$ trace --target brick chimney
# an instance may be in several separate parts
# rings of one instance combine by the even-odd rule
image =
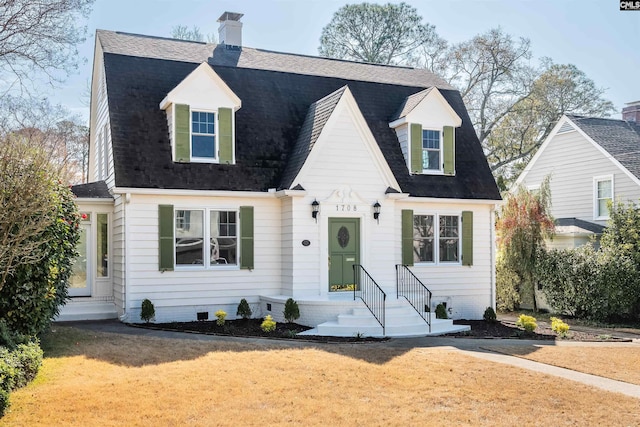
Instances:
[[[632,121],[640,124],[640,100],[635,102],[631,102],[626,104],[627,106],[622,109],[622,119],[626,121]]]
[[[224,12],[217,21],[220,25],[218,30],[219,34],[219,44],[223,44],[232,49],[240,49],[242,45],[242,24],[240,20],[244,14],[231,12]]]

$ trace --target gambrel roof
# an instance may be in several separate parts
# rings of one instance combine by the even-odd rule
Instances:
[[[230,50],[218,45],[99,31],[96,36],[103,47],[116,187],[145,188],[244,191],[265,191],[271,188],[286,188],[304,162],[304,152],[313,142],[313,136],[321,127],[323,114],[330,112],[334,94],[346,85],[352,94],[402,192],[421,197],[499,200],[500,196],[459,93],[438,77],[425,70],[368,64],[264,51],[244,47],[240,50]],[[242,107],[235,114],[235,164],[173,163],[166,112],[157,107],[167,94],[203,62],[207,61],[215,72],[242,102]],[[437,87],[464,124],[456,130],[456,176],[410,175],[395,132],[388,124],[406,99],[431,87]]]

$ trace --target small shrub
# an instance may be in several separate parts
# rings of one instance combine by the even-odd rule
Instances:
[[[447,311],[445,305],[442,303],[441,303],[437,305],[435,311],[437,320],[438,319],[448,319]]]
[[[521,328],[525,330],[526,332],[531,333],[537,328],[537,325],[536,320],[534,317],[522,314],[521,314],[518,319],[516,323],[516,326]]]
[[[493,308],[491,307],[487,307],[483,315],[483,319],[488,322],[494,322],[497,320],[497,316]]]
[[[26,344],[20,344],[14,352],[14,356],[21,373],[16,383],[16,388],[25,386],[35,378],[42,364],[43,354],[42,350],[37,342],[31,342]]]
[[[560,319],[555,317],[551,317],[550,319],[552,322],[551,327],[552,331],[556,332],[560,337],[564,338],[568,336],[568,332],[570,328],[571,327]]]
[[[9,407],[10,402],[9,401],[9,392],[8,392],[4,390],[0,390],[0,418],[4,416],[6,412],[6,411]]]
[[[267,315],[261,324],[261,329],[265,332],[270,333],[268,332],[273,332],[276,328],[276,322],[273,320],[271,315]]]
[[[290,323],[294,322],[296,320],[300,317],[299,308],[297,302],[293,298],[289,298],[286,302],[284,308],[283,314],[285,319]]]
[[[246,299],[242,298],[238,306],[236,316],[240,316],[244,319],[250,319],[252,315],[252,311]]]
[[[155,317],[155,309],[153,303],[148,299],[144,299],[142,302],[141,313],[140,315],[141,319],[147,323]]]
[[[17,361],[12,351],[5,348],[0,347],[0,390],[2,391],[9,392],[16,388],[16,379],[18,376],[18,370]]]
[[[217,319],[216,322],[218,326],[224,326],[227,314],[224,310],[219,310],[215,312],[215,315]]]

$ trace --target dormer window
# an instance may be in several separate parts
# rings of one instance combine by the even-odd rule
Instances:
[[[422,129],[422,170],[439,171],[441,170],[441,132],[437,130]]]
[[[215,113],[211,112],[197,111],[191,111],[191,151],[192,159],[209,159],[214,160],[217,158],[215,126]]]
[[[177,163],[217,163],[231,165],[235,164],[235,113],[241,106],[241,101],[211,67],[208,63],[204,62],[189,74],[175,87],[167,95],[160,103],[160,108],[166,111],[173,161]]]

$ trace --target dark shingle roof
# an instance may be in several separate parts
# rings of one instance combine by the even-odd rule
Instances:
[[[113,199],[112,195],[111,195],[105,182],[103,181],[91,182],[93,183],[75,185],[71,187],[73,194],[78,198],[88,198],[109,199]]]
[[[634,122],[621,120],[598,118],[585,117],[573,115],[566,116],[591,138],[619,162],[634,175],[640,179],[640,126]]]
[[[303,166],[327,121],[333,112],[338,102],[344,93],[346,86],[344,86],[314,103],[310,107],[298,136],[297,141],[289,158],[281,183],[281,188],[289,188],[293,183],[293,181]]]
[[[242,101],[242,108],[236,112],[236,165],[197,163],[173,163],[166,115],[158,105],[168,93],[200,64],[194,62],[105,53],[104,59],[112,137],[116,183],[120,187],[210,190],[265,191],[270,188],[281,188],[290,156],[293,170],[300,161],[293,153],[296,142],[304,138],[302,130],[311,105],[347,85],[352,93],[388,164],[400,186],[398,190],[417,196],[426,197],[499,200],[500,196],[459,93],[453,90],[441,90],[442,94],[463,121],[463,127],[456,129],[456,176],[410,175],[394,130],[388,127],[392,117],[406,98],[425,89],[421,87],[337,78],[300,73],[217,65],[211,67]]]
[[[556,227],[560,227],[565,228],[574,227],[579,230],[574,231],[580,231],[580,230],[597,234],[601,234],[606,227],[602,225],[579,219],[575,218],[557,218],[555,222]]]

